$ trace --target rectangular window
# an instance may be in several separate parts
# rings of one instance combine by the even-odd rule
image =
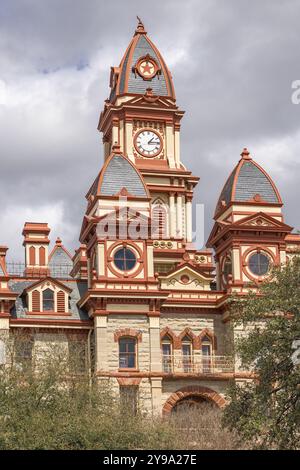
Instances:
[[[20,338],[16,338],[15,343],[15,359],[16,363],[21,365],[23,369],[24,368],[27,368],[32,366],[33,353],[33,349],[34,343],[33,339],[29,337],[28,338],[24,337]]]
[[[136,339],[134,338],[120,338],[119,343],[119,368],[136,368]]]
[[[137,413],[138,409],[138,386],[120,386],[120,402],[121,410],[126,413],[128,413],[134,415]]]
[[[203,372],[210,372],[211,370],[211,345],[209,344],[202,344],[201,351],[202,349],[202,364]]]
[[[87,368],[87,346],[85,341],[76,338],[69,338],[68,341],[69,363],[70,371],[74,373],[82,373],[86,372]]]
[[[162,352],[163,358],[162,356],[163,368],[163,372],[167,373],[171,373],[172,371],[172,346],[170,342],[163,342],[162,345]]]

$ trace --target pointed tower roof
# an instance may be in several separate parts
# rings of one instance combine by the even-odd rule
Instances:
[[[86,197],[95,196],[112,196],[125,195],[148,199],[149,195],[146,185],[142,176],[138,170],[129,159],[122,155],[120,151],[120,147],[118,145],[114,145],[110,156],[106,161],[102,169],[93,184]]]
[[[273,204],[282,204],[282,200],[276,187],[270,176],[266,173],[264,169],[253,160],[247,148],[244,148],[241,154],[241,158],[227,180],[223,188],[216,207],[215,213],[215,217],[230,205],[230,203],[239,202],[251,202]]]
[[[144,95],[147,89],[151,88],[154,94],[160,96],[167,96],[175,99],[175,93],[171,74],[166,65],[159,51],[149,38],[141,20],[138,17],[138,24],[133,37],[121,61],[119,67],[112,67],[110,80],[111,92],[109,100],[112,102],[118,95],[129,94],[139,94]]]

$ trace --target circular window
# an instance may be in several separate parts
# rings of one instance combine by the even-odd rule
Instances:
[[[117,250],[114,256],[114,263],[119,270],[126,271],[133,269],[136,264],[136,256],[132,250],[123,247],[123,248]]]
[[[270,261],[269,257],[265,254],[261,253],[254,253],[256,254],[252,254],[249,258],[249,268],[252,273],[258,276],[262,276],[266,274],[269,270],[270,266]]]

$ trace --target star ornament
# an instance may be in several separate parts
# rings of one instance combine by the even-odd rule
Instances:
[[[133,70],[136,74],[136,72],[145,80],[150,80],[158,73],[160,73],[160,69],[156,63],[154,59],[147,55],[139,59]]]
[[[141,64],[142,73],[145,75],[152,75],[154,72],[155,68],[153,64],[151,62],[147,61]]]

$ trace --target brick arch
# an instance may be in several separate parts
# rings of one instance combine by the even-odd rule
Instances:
[[[179,401],[185,398],[192,396],[198,396],[211,403],[213,403],[220,408],[224,408],[226,404],[225,399],[219,394],[213,390],[209,388],[201,386],[193,385],[195,386],[190,386],[184,387],[173,393],[171,395],[167,400],[164,405],[162,410],[164,415],[168,415]]]
[[[190,339],[192,343],[194,349],[199,349],[200,347],[200,343],[199,339],[193,332],[189,327],[186,327],[181,333],[178,338],[179,340],[181,345],[182,345],[182,341],[185,336],[188,336]]]
[[[136,338],[138,342],[141,342],[142,340],[142,332],[139,330],[134,329],[130,328],[125,328],[115,331],[114,336],[115,343],[116,342],[118,342],[121,337],[132,337]]]
[[[201,347],[202,339],[206,336],[208,336],[211,340],[213,352],[217,350],[217,338],[215,334],[209,329],[208,328],[204,328],[206,329],[202,330],[199,336],[199,347]]]
[[[174,349],[180,349],[181,347],[181,342],[176,334],[171,328],[167,327],[166,327],[160,332],[160,336],[161,342],[165,336],[169,336],[173,344]]]

